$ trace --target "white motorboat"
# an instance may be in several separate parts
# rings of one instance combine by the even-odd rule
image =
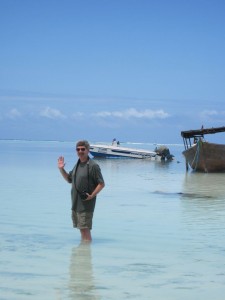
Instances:
[[[170,155],[169,150],[168,148],[163,146],[163,150],[161,145],[161,148],[157,148],[153,151],[141,149],[130,148],[121,146],[119,144],[113,143],[113,145],[99,144],[91,144],[90,147],[90,151],[91,155],[95,157],[110,158],[128,158],[145,159],[162,160],[169,159],[167,160],[172,159],[173,155]]]
[[[90,152],[92,156],[96,157],[115,158],[133,158],[144,159],[148,158],[149,159],[156,158],[157,154],[156,152],[152,151],[144,150],[140,149],[136,149],[118,146],[110,145],[105,145],[97,144],[95,145],[91,144],[90,147]]]

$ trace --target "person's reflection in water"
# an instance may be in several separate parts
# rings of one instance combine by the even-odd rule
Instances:
[[[93,271],[92,266],[91,247],[91,243],[81,243],[79,246],[72,249],[70,265],[70,278],[69,289],[70,299],[77,300],[81,300],[85,299],[96,300],[101,298],[97,295],[96,296],[96,291],[94,283]]]

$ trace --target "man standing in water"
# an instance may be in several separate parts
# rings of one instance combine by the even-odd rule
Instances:
[[[80,229],[82,241],[92,241],[91,233],[93,214],[94,212],[97,194],[105,187],[104,181],[99,165],[88,157],[90,145],[86,140],[82,140],[77,142],[76,147],[77,154],[79,159],[71,172],[67,173],[64,168],[65,166],[64,157],[58,157],[58,167],[63,177],[67,182],[72,184],[71,194],[72,202],[72,213],[73,227]]]

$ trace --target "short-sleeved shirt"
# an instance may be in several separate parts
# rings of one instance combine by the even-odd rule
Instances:
[[[69,172],[69,180],[72,184],[71,192],[72,210],[79,212],[87,211],[94,212],[96,201],[96,196],[90,200],[85,201],[81,199],[80,194],[84,191],[91,194],[99,183],[105,183],[99,165],[90,158],[86,163],[81,163],[79,159],[71,172]]]

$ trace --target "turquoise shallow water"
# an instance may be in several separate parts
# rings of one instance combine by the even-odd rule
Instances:
[[[171,163],[137,160],[124,160],[116,159],[98,160],[106,182],[106,187],[98,197],[94,220],[92,245],[80,245],[80,236],[78,231],[73,229],[70,218],[70,186],[62,178],[57,169],[57,159],[59,155],[65,155],[66,169],[71,170],[76,159],[73,142],[0,141],[0,149],[1,171],[0,176],[0,225],[0,299],[74,299],[78,300],[89,299],[124,299],[183,300],[208,299],[223,300],[225,289],[225,174],[201,174],[185,171],[185,164],[181,154],[183,145],[173,145],[169,146],[172,153],[176,155],[176,159]],[[139,147],[153,150],[155,146],[145,144]]]

